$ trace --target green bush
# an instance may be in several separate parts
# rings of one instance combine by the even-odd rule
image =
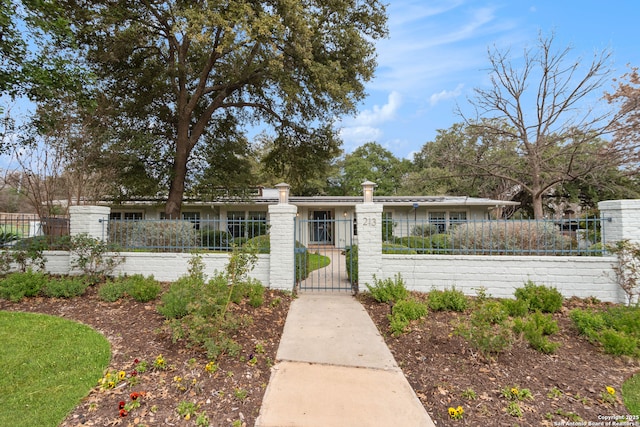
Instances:
[[[62,277],[58,278],[50,278],[42,289],[42,292],[45,296],[59,298],[70,298],[83,295],[90,284],[85,277]]]
[[[616,330],[611,328],[606,328],[599,333],[599,340],[603,346],[604,353],[615,355],[625,355],[635,357],[639,357],[640,355],[638,349],[638,339],[637,339],[623,331]]]
[[[382,243],[382,253],[385,254],[417,254],[418,252],[414,249],[401,244],[389,243]]]
[[[528,314],[529,310],[529,303],[527,300],[517,299],[514,300],[510,299],[502,299],[501,302],[510,317],[523,317]]]
[[[514,339],[513,331],[508,324],[504,322],[493,324],[483,319],[481,315],[476,315],[474,311],[468,321],[462,323],[457,326],[455,332],[466,340],[472,348],[476,350],[487,360],[491,359],[494,354],[498,354],[507,350],[513,345]]]
[[[408,236],[394,239],[394,243],[401,246],[403,248],[410,248],[414,252],[420,254],[426,254],[431,253],[430,239],[422,237],[416,236]]]
[[[404,299],[397,302],[392,309],[392,313],[387,316],[390,322],[390,330],[394,336],[398,336],[405,332],[411,321],[420,319],[426,316],[428,311],[426,305],[414,299]]]
[[[358,245],[354,245],[345,249],[345,259],[347,270],[347,275],[350,281],[353,285],[358,283]]]
[[[114,302],[124,297],[126,293],[126,284],[122,280],[118,279],[113,280],[109,279],[99,286],[98,291],[98,297],[104,301],[110,302]]]
[[[41,272],[35,272],[28,268],[27,271],[12,273],[0,280],[0,298],[8,299],[14,302],[20,301],[25,297],[30,297],[37,296],[48,282],[48,276]]]
[[[604,320],[607,326],[614,329],[625,333],[640,339],[640,307],[626,306],[616,306],[608,309],[604,315]]]
[[[534,312],[528,317],[515,319],[513,328],[515,333],[522,333],[525,338],[533,348],[546,354],[550,354],[555,353],[560,344],[549,340],[547,336],[555,333],[559,331],[557,323],[550,314],[543,314],[539,312]]]
[[[580,334],[587,336],[592,341],[597,340],[597,333],[604,328],[606,324],[602,313],[588,310],[578,309],[574,309],[569,312],[570,317]]]
[[[211,229],[202,230],[201,238],[202,240],[202,247],[214,250],[230,250],[232,242],[232,237],[230,233],[226,231],[217,230]]]
[[[372,296],[377,302],[386,303],[392,302],[396,303],[409,297],[409,293],[400,274],[396,274],[393,279],[389,278],[380,280],[373,276],[374,284],[372,286],[365,284]]]
[[[430,237],[438,234],[438,226],[434,224],[423,224],[414,226],[411,230],[411,235],[421,237]]]
[[[125,292],[135,300],[139,302],[147,302],[157,298],[161,290],[160,283],[154,279],[153,275],[146,277],[141,274],[136,274],[134,275],[125,277],[122,279],[124,286]]]
[[[183,276],[170,285],[169,290],[161,296],[161,304],[157,307],[158,312],[168,319],[179,319],[185,316],[189,313],[189,306],[191,302],[196,300],[203,291],[206,283],[199,277]]]
[[[496,324],[500,323],[504,321],[508,318],[508,312],[504,305],[497,301],[485,301],[474,309],[474,314],[485,321],[492,324]]]
[[[467,297],[462,292],[455,289],[456,287],[442,291],[433,289],[428,295],[427,300],[427,304],[432,311],[446,311],[444,310],[462,312],[467,309],[469,302]]]
[[[519,300],[528,301],[530,310],[538,310],[547,313],[553,313],[558,312],[562,308],[563,298],[559,291],[554,288],[541,285],[535,285],[532,281],[528,281],[524,286],[515,290],[515,297]]]

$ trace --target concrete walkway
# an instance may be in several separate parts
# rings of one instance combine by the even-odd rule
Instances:
[[[277,363],[274,367],[266,391],[255,427],[379,427],[428,427],[435,426],[403,374],[367,312],[354,297],[343,294],[316,294],[302,293],[292,302],[285,325],[277,356]]]

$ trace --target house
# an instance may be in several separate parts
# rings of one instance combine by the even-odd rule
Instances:
[[[469,221],[487,220],[491,218],[492,211],[507,206],[517,206],[518,202],[467,197],[447,196],[375,196],[372,201],[383,206],[383,222],[396,226],[393,232],[397,236],[405,236],[411,234],[411,224],[428,224],[437,228],[438,232],[443,232],[452,224]],[[363,196],[289,196],[288,203],[298,207],[296,239],[306,245],[327,245],[342,247],[352,245],[357,237],[357,220],[354,207],[363,201]],[[252,227],[257,224],[260,230],[265,230],[264,226],[268,221],[268,206],[279,203],[279,190],[274,188],[260,188],[248,196],[238,197],[223,195],[212,201],[184,200],[182,208],[182,218],[193,222],[197,228],[206,223],[215,224],[221,229],[225,229],[235,237],[252,237]],[[115,220],[164,220],[164,203],[160,200],[138,200],[116,204],[110,204],[111,210],[110,219]]]

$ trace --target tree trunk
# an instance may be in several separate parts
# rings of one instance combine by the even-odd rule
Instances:
[[[165,214],[166,218],[180,219],[182,202],[185,189],[185,185],[187,170],[187,164],[189,159],[191,148],[191,143],[188,132],[188,120],[186,125],[179,123],[178,128],[176,144],[176,151],[172,171],[172,177],[167,202],[165,208]]]
[[[538,192],[535,192],[532,196],[532,205],[533,209],[534,217],[537,220],[543,219],[544,217],[542,198],[542,193]]]

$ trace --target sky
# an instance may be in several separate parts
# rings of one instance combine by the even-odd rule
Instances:
[[[462,121],[456,111],[458,107],[464,112],[470,112],[469,98],[473,97],[475,88],[489,88],[488,49],[497,49],[501,52],[510,51],[516,62],[526,48],[535,48],[539,35],[548,36],[553,34],[555,51],[571,48],[568,58],[572,61],[582,58],[588,67],[596,52],[607,50],[612,52],[611,78],[619,78],[629,70],[628,65],[640,67],[640,51],[637,19],[640,14],[640,3],[633,0],[419,0],[387,0],[389,38],[376,42],[378,64],[376,75],[366,86],[368,96],[360,106],[356,115],[342,118],[338,122],[345,152],[349,153],[366,142],[377,142],[398,157],[411,159],[426,143],[435,139],[438,129],[446,129]],[[602,87],[602,91],[614,92],[612,79]]]

